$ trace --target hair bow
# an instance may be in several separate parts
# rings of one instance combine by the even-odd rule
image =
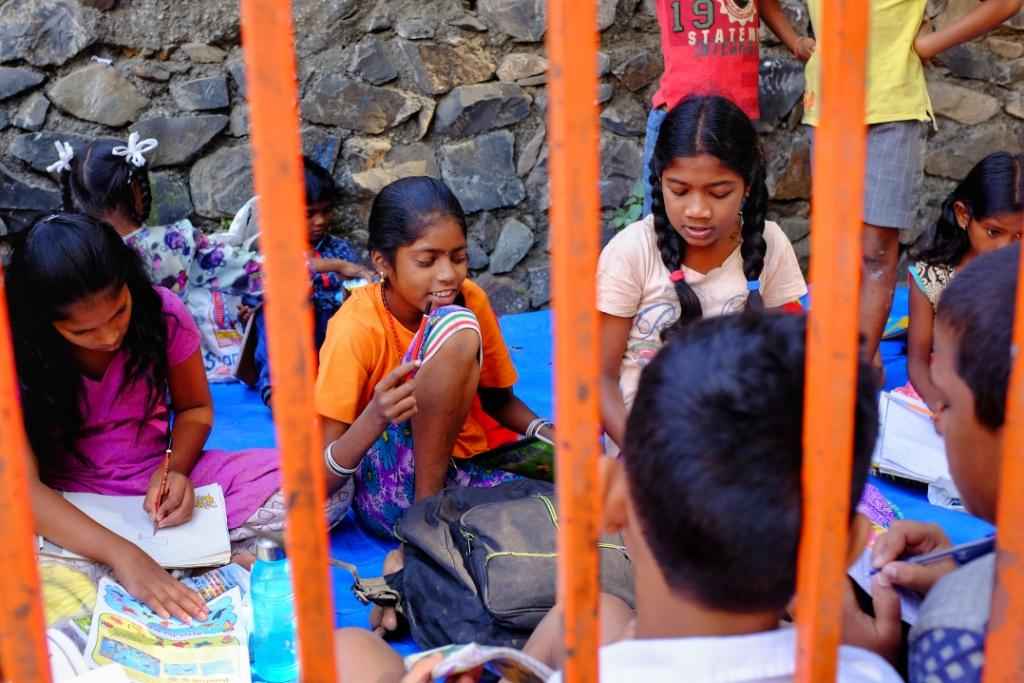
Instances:
[[[156,139],[150,138],[140,141],[138,132],[132,132],[129,136],[126,146],[117,146],[112,150],[113,155],[125,157],[127,162],[136,167],[142,168],[146,162],[144,155],[157,147],[159,143]]]
[[[58,160],[45,168],[49,173],[61,173],[66,171],[71,172],[71,167],[70,163],[74,156],[74,151],[72,147],[69,143],[62,141],[55,141],[53,146],[57,149]]]

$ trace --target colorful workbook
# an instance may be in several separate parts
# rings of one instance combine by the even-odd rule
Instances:
[[[175,527],[162,528],[154,533],[153,521],[143,507],[144,496],[114,496],[86,493],[64,493],[64,498],[101,525],[138,546],[162,566],[168,568],[184,568],[217,566],[230,562],[231,551],[224,496],[219,484],[211,484],[195,489],[195,507],[191,521]],[[81,556],[47,542],[43,547],[43,551],[63,557],[76,558]]]
[[[173,618],[164,619],[134,598],[119,584],[104,577],[99,584],[98,595],[85,653],[87,661],[93,666],[119,664],[130,679],[142,683],[169,681],[173,683],[251,683],[248,647],[248,626],[242,602],[242,591],[237,585],[207,603],[209,618],[205,621],[186,624]]]

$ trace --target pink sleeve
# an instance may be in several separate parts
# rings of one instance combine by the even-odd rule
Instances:
[[[167,359],[169,367],[177,366],[193,355],[200,347],[200,332],[184,303],[171,291],[162,287],[154,287],[161,299],[167,326]]]

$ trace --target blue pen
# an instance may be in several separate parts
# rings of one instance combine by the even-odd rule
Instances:
[[[993,552],[995,548],[995,535],[991,534],[984,538],[949,548],[909,558],[905,562],[916,565],[928,565],[951,557],[959,565],[964,565],[986,554]],[[880,572],[882,568],[874,568],[869,572],[872,576]]]

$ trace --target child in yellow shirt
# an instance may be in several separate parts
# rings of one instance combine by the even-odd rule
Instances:
[[[896,280],[900,231],[912,228],[920,200],[924,160],[926,122],[934,118],[922,65],[943,51],[987,33],[1020,11],[1022,0],[986,0],[959,19],[932,33],[922,31],[926,0],[871,0],[866,94],[867,154],[863,222],[864,275],[861,286],[860,332],[865,338],[865,353],[875,357],[890,307]],[[805,123],[813,128],[819,124],[820,60],[817,51],[806,64]],[[808,0],[811,22],[819,42],[830,40],[821,30],[821,0]]]

